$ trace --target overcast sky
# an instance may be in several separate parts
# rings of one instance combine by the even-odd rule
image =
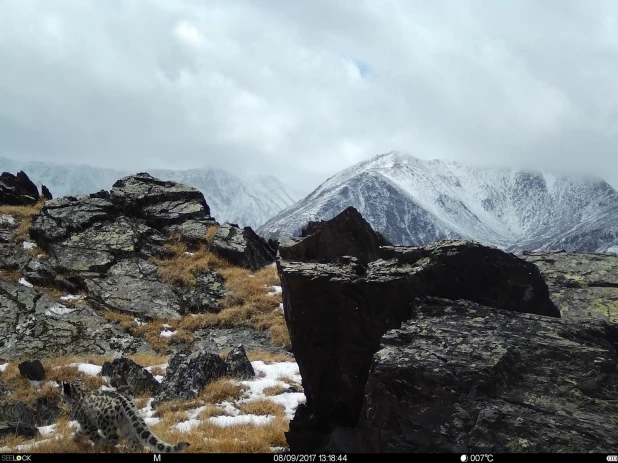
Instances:
[[[0,156],[138,170],[214,166],[240,173],[271,173],[307,192],[337,171],[376,154],[397,150],[425,159],[439,158],[546,169],[551,167],[598,173],[618,189],[618,1],[570,0],[421,1],[405,0],[89,0],[0,0]]]

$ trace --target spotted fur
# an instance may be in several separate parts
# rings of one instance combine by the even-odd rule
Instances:
[[[132,401],[122,394],[112,391],[89,391],[82,380],[75,380],[74,382],[62,382],[62,398],[70,406],[73,418],[80,424],[74,435],[75,441],[86,436],[97,446],[112,447],[118,444],[119,438],[118,432],[129,441],[133,452],[137,452],[143,447],[147,448],[156,453],[177,453],[187,448],[190,443],[183,442],[173,445],[164,442],[151,432]]]

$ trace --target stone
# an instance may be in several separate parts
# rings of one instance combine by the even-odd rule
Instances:
[[[248,358],[244,348],[242,345],[238,345],[229,352],[225,360],[226,371],[226,375],[234,378],[246,380],[252,378],[255,374],[254,370]]]
[[[618,326],[599,320],[566,320],[494,309],[467,301],[429,298],[417,303],[417,316],[384,335],[371,364],[359,424],[359,452],[550,453],[612,453],[618,444],[618,429],[609,417],[618,415],[618,373],[616,366]]]
[[[48,188],[44,185],[41,185],[41,197],[47,200],[50,200],[54,198]]]
[[[370,225],[354,207],[349,207],[329,221],[310,222],[302,233],[302,239],[280,244],[278,251],[281,258],[286,260],[297,261],[329,263],[342,256],[355,257],[365,263],[378,259],[380,244],[385,243],[371,227]]]
[[[32,361],[25,361],[18,364],[18,368],[21,375],[22,376],[30,380],[37,381],[42,381],[45,377],[45,370],[40,360],[36,359]]]
[[[105,362],[102,367],[101,374],[110,378],[110,382],[113,387],[120,388],[125,385],[129,388],[133,396],[137,396],[143,393],[156,394],[159,389],[159,383],[150,372],[130,359],[125,357],[115,358],[112,362]]]
[[[204,351],[191,352],[187,349],[177,353],[169,360],[166,372],[166,376],[161,385],[159,393],[154,397],[153,406],[165,401],[177,399],[189,400],[195,398],[204,387],[209,383],[225,375],[226,373],[226,365],[223,359],[219,355]]]
[[[216,253],[230,262],[235,265],[244,267],[254,271],[271,264],[275,261],[275,253],[266,242],[260,237],[249,227],[245,227],[241,230],[236,224],[223,223],[215,233],[211,249]]]
[[[194,286],[177,286],[173,287],[174,293],[178,296],[181,306],[187,311],[192,313],[217,312],[220,310],[220,301],[226,294],[224,279],[218,271],[209,269],[201,271],[196,275],[196,282]]]
[[[35,420],[38,426],[48,426],[56,423],[59,417],[62,412],[60,408],[56,404],[45,397],[37,397],[35,405]]]
[[[23,171],[19,171],[16,176],[8,172],[3,172],[0,176],[0,205],[6,205],[23,206],[36,204],[39,200],[40,196],[37,188]]]
[[[24,425],[35,426],[35,413],[33,409],[23,402],[14,400],[5,400],[0,403],[0,422],[19,423],[23,423]]]

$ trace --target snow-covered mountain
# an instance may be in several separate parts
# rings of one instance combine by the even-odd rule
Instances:
[[[299,199],[300,195],[272,175],[256,175],[242,179],[222,169],[209,168],[182,170],[167,170],[153,169],[147,170],[152,176],[165,180],[177,181],[194,187],[202,191],[211,210],[211,215],[221,223],[228,221],[243,226],[257,227],[279,212]],[[39,188],[43,184],[48,187],[54,197],[92,193],[102,189],[109,190],[115,181],[127,175],[137,173],[121,170],[107,169],[81,165],[69,165],[30,161],[20,161],[0,157],[0,171],[7,171],[14,174],[22,169]]]
[[[298,236],[307,222],[330,219],[349,206],[354,206],[374,228],[395,244],[422,245],[446,238],[463,238],[513,251],[562,249],[576,251],[603,252],[618,252],[618,193],[602,179],[588,177],[573,177],[509,169],[473,167],[449,161],[434,160],[426,161],[392,151],[357,164],[330,178],[305,198],[276,215],[258,229],[258,233],[267,238]]]

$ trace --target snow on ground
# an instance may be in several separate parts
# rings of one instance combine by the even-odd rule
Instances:
[[[70,366],[77,367],[78,371],[90,376],[95,376],[100,375],[100,374],[102,367],[98,365],[96,365],[85,363],[72,363],[68,365]]]
[[[34,286],[24,278],[23,277],[18,280],[19,284],[20,284],[27,287],[31,288]]]
[[[55,430],[56,424],[52,424],[52,425],[38,427],[38,429],[41,435],[49,435],[55,433]]]
[[[209,417],[208,419],[211,423],[221,427],[228,427],[237,425],[250,424],[258,426],[262,426],[270,423],[275,416],[270,415],[266,416],[260,415],[239,415],[237,416],[221,416]]]
[[[3,214],[1,215],[0,216],[0,224],[7,224],[12,225],[16,224],[16,219],[12,216],[7,214]]]
[[[83,299],[83,296],[81,295],[76,295],[68,294],[70,295],[61,296],[60,299],[64,301],[76,300]]]
[[[32,249],[36,247],[36,244],[32,242],[26,241],[24,241],[23,244],[23,249],[27,250]]]
[[[273,285],[268,293],[269,296],[274,296],[282,293],[282,287],[277,285]]]
[[[8,363],[0,364],[0,373],[4,372],[4,370],[8,367],[9,363],[7,362]]]
[[[177,331],[161,331],[160,336],[161,337],[168,337],[168,338],[173,336],[177,334]]]
[[[61,304],[55,303],[46,310],[44,314],[48,316],[60,316],[68,314],[74,312],[76,309],[69,308]]]

